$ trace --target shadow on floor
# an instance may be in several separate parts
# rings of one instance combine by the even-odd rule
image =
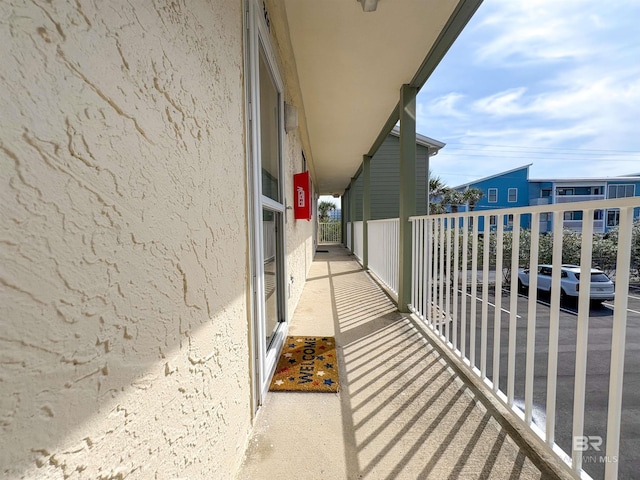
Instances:
[[[339,360],[341,391],[335,395],[321,394],[271,393],[261,413],[239,478],[255,479],[288,478],[407,479],[554,478],[543,463],[513,436],[478,399],[415,325],[412,318],[398,312],[396,306],[366,272],[361,269],[347,250],[339,246],[329,246],[329,252],[316,254],[317,276],[312,269],[310,277],[326,282],[330,300]],[[307,304],[304,292],[301,302],[306,312],[315,307]]]

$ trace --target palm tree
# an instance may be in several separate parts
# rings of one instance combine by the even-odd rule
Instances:
[[[428,177],[428,196],[429,214],[436,214],[445,213],[444,205],[442,199],[448,194],[451,189],[442,182],[441,178],[437,176],[433,176],[431,170],[429,170]]]
[[[463,203],[468,203],[470,211],[474,210],[475,206],[480,200],[484,194],[481,190],[475,187],[471,187],[464,191],[462,194],[464,201]]]
[[[480,189],[474,187],[468,188],[462,192],[453,189],[449,187],[437,176],[433,176],[429,170],[429,214],[439,214],[446,213],[448,210],[454,213],[458,211],[459,206],[467,204],[471,212],[475,207],[484,194]]]
[[[330,219],[329,212],[335,210],[336,206],[332,202],[328,201],[322,201],[318,203],[319,218],[320,222],[328,222]]]

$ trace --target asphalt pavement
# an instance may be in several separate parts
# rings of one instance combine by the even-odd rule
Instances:
[[[628,301],[622,420],[619,465],[619,479],[637,478],[640,471],[640,293],[632,289],[628,295]],[[599,436],[606,442],[606,429],[613,314],[613,302],[606,302],[602,305],[591,306],[589,317],[584,433],[590,437]],[[570,303],[561,305],[560,316],[556,409],[556,443],[570,455],[571,449],[577,325],[578,321],[577,305]],[[536,303],[536,329],[533,397],[534,409],[533,420],[541,429],[545,428],[550,307],[547,298],[541,297]],[[516,369],[514,385],[514,403],[524,411],[526,351],[529,297],[519,294],[517,303],[516,350]],[[502,294],[500,341],[500,362],[499,385],[504,393],[507,388],[507,361],[509,340],[510,292],[506,289]],[[492,364],[494,336],[495,296],[492,291],[489,296],[487,335],[487,377],[492,380]],[[602,452],[586,451],[583,457],[583,468],[595,479],[604,477],[604,442]],[[477,291],[475,365],[480,368],[482,311],[481,306],[481,291]],[[467,292],[466,350],[469,355],[471,295]],[[460,341],[460,323],[458,323],[458,346]],[[462,309],[459,303],[458,312]]]

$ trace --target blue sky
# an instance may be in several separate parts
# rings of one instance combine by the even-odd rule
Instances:
[[[591,0],[486,0],[418,95],[417,132],[447,143],[446,147],[432,160],[431,167],[433,173],[452,186],[531,163],[530,178],[610,176],[640,172],[640,16],[640,0],[610,0],[606,2]]]
[[[530,178],[614,176],[640,172],[640,0],[485,0],[467,26],[418,95],[417,112],[417,132],[448,144],[431,161],[431,171],[448,185],[454,186],[531,163]]]

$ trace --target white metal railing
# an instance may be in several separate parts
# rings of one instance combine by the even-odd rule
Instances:
[[[411,218],[413,247],[412,311],[434,331],[445,346],[454,352],[470,372],[480,378],[490,392],[507,405],[516,419],[539,436],[550,452],[562,459],[574,475],[590,477],[583,469],[584,438],[606,439],[606,448],[601,453],[604,460],[604,478],[617,479],[620,446],[623,377],[634,208],[640,207],[640,197],[621,199],[549,205]],[[590,282],[580,284],[577,306],[577,321],[562,327],[575,329],[575,370],[572,395],[558,388],[559,336],[560,330],[563,217],[565,211],[582,211],[585,218],[593,218],[594,210],[619,207],[618,251],[615,272],[616,293],[613,312],[607,415],[606,424],[596,424],[591,414],[589,431],[585,431],[585,404],[587,372],[587,357],[597,349],[590,350],[588,340],[590,313]],[[503,272],[509,272],[504,281],[515,287],[518,283],[519,267],[539,264],[540,215],[544,213],[553,213],[553,243],[551,291],[548,306],[549,323],[538,325],[538,308],[537,275],[529,275],[529,299],[519,297],[517,288],[503,288]],[[584,222],[580,254],[581,278],[590,278],[594,222]],[[562,419],[572,418],[572,426],[556,431],[556,415]],[[556,442],[557,434],[571,439],[569,446],[563,441],[567,454]],[[535,337],[539,327],[549,328],[548,338]],[[536,360],[536,348],[545,354],[548,363],[540,362],[540,352]],[[517,228],[524,219],[531,226],[529,231]],[[534,385],[537,392],[538,404],[534,404]],[[510,215],[516,228],[508,227]],[[563,363],[568,360],[564,349]],[[507,337],[500,338],[502,329]]]
[[[378,278],[397,298],[398,280],[399,271],[398,267],[399,253],[399,219],[389,219],[368,221],[368,267]]]
[[[363,221],[355,221],[354,224],[354,254],[361,262],[363,257]]]
[[[351,249],[352,241],[352,235],[351,222],[347,222],[346,225],[346,244],[347,248]]]
[[[588,201],[597,201],[606,199],[604,195],[557,195],[553,198],[555,198],[555,203],[559,204],[562,203],[570,203]]]
[[[340,243],[342,238],[341,222],[318,222],[318,244],[325,244]]]

